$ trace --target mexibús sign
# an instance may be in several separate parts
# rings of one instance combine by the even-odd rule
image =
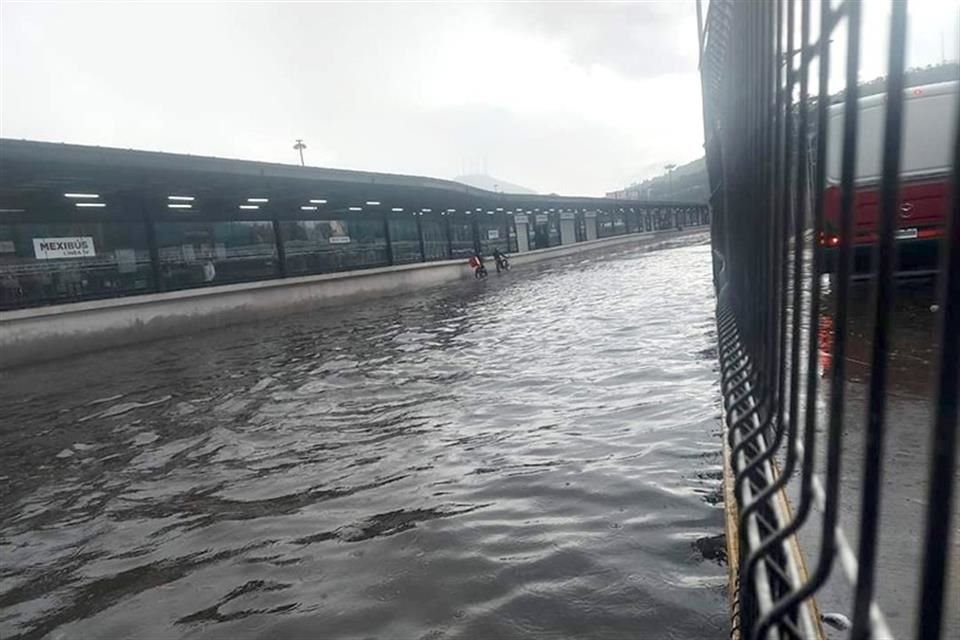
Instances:
[[[61,237],[59,238],[33,238],[34,250],[36,259],[49,259],[68,258],[91,257],[96,255],[93,237]]]

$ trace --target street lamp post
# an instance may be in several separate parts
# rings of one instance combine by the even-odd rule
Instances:
[[[672,185],[672,171],[676,168],[676,164],[671,163],[664,166],[664,168],[668,174],[668,190],[671,200],[673,196]]]
[[[292,147],[299,152],[300,162],[301,162],[301,166],[305,166],[304,159],[303,150],[307,148],[306,144],[304,143],[302,139],[297,139],[295,145]]]

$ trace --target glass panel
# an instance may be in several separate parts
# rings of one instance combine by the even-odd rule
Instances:
[[[483,255],[491,255],[494,249],[498,249],[502,252],[509,253],[508,240],[506,236],[507,231],[505,217],[498,215],[485,215],[478,219],[480,239]]]
[[[549,247],[549,218],[547,214],[536,214],[530,217],[530,222],[528,231],[529,235],[529,245],[531,249],[541,249]]]
[[[468,219],[464,221],[451,218],[450,222],[453,256],[455,258],[464,258],[473,255],[475,251],[472,221]]]
[[[614,235],[614,223],[613,218],[609,212],[600,212],[597,217],[598,237],[602,238]]]
[[[398,215],[389,219],[391,245],[393,254],[394,264],[407,264],[421,261],[419,237],[416,220],[411,216]]]
[[[347,270],[368,267],[384,266],[388,264],[383,222],[375,219],[352,219],[348,220],[318,220],[282,222],[281,228],[287,263],[287,275],[304,275]]]
[[[549,243],[548,246],[552,247],[561,245],[561,238],[559,222],[559,215],[554,213],[549,215],[548,228],[548,239]]]
[[[625,214],[619,211],[614,213],[612,217],[613,225],[613,235],[619,235],[627,233]]]
[[[22,224],[0,225],[0,308],[4,309],[144,293],[154,290],[145,226],[138,224],[112,223],[73,223],[69,224]]]
[[[438,260],[448,258],[448,246],[444,221],[423,217],[421,221],[424,239],[424,247],[427,260]]]
[[[155,227],[160,260],[161,279],[166,290],[215,285],[277,277],[278,273],[273,227],[271,221],[237,221],[233,222],[156,222]]]

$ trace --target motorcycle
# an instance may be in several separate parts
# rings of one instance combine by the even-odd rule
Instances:
[[[496,259],[497,272],[499,273],[502,271],[509,271],[510,267],[508,259],[505,255],[501,255]]]

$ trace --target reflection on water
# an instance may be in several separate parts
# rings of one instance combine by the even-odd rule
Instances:
[[[932,278],[898,281],[889,358],[882,496],[876,590],[878,601],[894,633],[903,638],[913,637],[921,566],[933,408],[935,400],[935,369],[938,363],[935,334],[937,325],[936,289]],[[869,390],[873,324],[873,303],[871,283],[863,281],[855,283],[850,292],[846,372],[846,404],[843,440],[841,495],[841,520],[853,546],[859,540],[860,490],[862,486],[865,423]],[[833,364],[831,351],[834,332],[831,316],[835,299],[827,286],[824,314],[820,316],[819,350],[822,381],[819,420],[822,430],[828,422],[827,407],[829,399],[827,375]],[[960,570],[960,536],[954,535],[945,637],[960,639]],[[851,590],[847,581],[837,574],[819,600],[825,609],[851,613]],[[818,557],[819,518],[815,518],[801,537],[811,558]],[[823,446],[817,450],[819,469],[823,470]],[[957,508],[952,518],[960,523]]]
[[[717,378],[708,246],[702,244],[648,253],[628,251],[609,258],[576,259],[411,296],[158,342],[4,373],[0,402],[2,509],[0,585],[0,637],[294,638],[298,637],[463,638],[497,637],[716,638],[727,634],[726,575],[722,557]]]

